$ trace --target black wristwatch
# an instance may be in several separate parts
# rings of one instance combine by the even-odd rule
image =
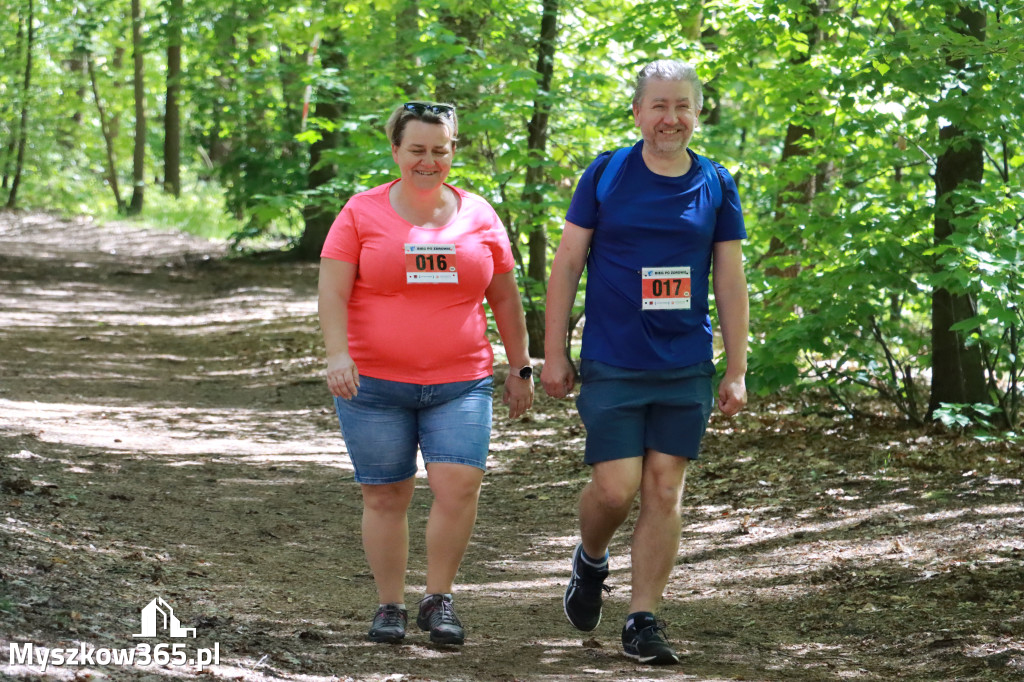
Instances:
[[[533,374],[533,370],[531,365],[527,365],[518,370],[518,376],[523,379],[527,380],[531,379]]]

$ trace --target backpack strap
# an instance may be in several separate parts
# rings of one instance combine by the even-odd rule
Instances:
[[[712,195],[714,209],[717,213],[721,206],[723,200],[724,188],[724,183],[721,177],[709,159],[695,153],[694,154],[698,161]]]
[[[608,193],[612,184],[617,177],[619,173],[631,147],[624,147],[616,150],[610,154],[604,164],[596,170],[595,174],[596,188],[596,197],[598,204],[604,200]]]
[[[605,162],[595,170],[596,196],[597,203],[601,203],[607,196],[613,183],[617,179],[626,158],[632,147],[624,147],[616,150],[607,156]],[[694,153],[712,195],[714,211],[718,212],[722,204],[724,192],[724,182],[708,158]]]

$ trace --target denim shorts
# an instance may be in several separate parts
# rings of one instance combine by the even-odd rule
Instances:
[[[419,448],[425,463],[458,463],[485,469],[492,422],[493,379],[489,376],[481,379],[432,385],[420,385],[361,376],[357,395],[350,400],[335,397],[334,401],[343,437],[355,470],[355,481],[365,484],[389,484],[412,478],[417,472],[416,452]]]
[[[683,368],[668,370],[636,370],[616,367],[593,360],[583,360],[581,364],[581,387],[576,406],[587,431],[585,457],[586,464],[626,458],[643,456],[647,449],[696,460],[713,404],[711,379],[716,370],[711,360]]]

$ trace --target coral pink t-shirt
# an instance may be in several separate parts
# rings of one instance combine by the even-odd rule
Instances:
[[[496,273],[510,272],[514,266],[509,239],[494,209],[482,198],[446,184],[461,200],[457,215],[449,224],[434,229],[415,226],[399,216],[390,205],[389,192],[396,181],[353,195],[331,226],[320,256],[356,264],[358,268],[348,307],[348,337],[350,353],[361,375],[387,380],[427,385],[479,379],[493,374],[493,353],[486,335],[486,315],[483,305],[484,293]]]

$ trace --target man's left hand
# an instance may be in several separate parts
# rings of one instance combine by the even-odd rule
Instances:
[[[727,416],[733,416],[743,409],[747,402],[747,395],[744,376],[740,375],[735,377],[731,377],[727,374],[723,379],[719,386],[719,397],[718,406],[721,412]]]

